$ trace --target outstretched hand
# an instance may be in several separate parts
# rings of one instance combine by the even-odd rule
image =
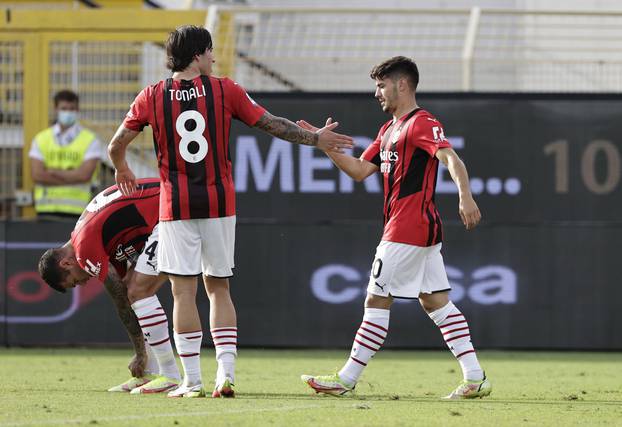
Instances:
[[[349,136],[337,133],[332,131],[340,124],[337,122],[333,122],[330,116],[326,121],[324,128],[318,128],[303,120],[298,120],[296,124],[304,129],[317,134],[318,138],[317,148],[325,152],[344,153],[344,149],[348,149],[352,148],[354,143],[352,138]]]

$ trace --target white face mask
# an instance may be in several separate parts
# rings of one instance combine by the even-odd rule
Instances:
[[[77,111],[67,110],[60,110],[62,111],[58,111],[58,122],[63,126],[68,127],[73,125],[78,119],[78,113]]]

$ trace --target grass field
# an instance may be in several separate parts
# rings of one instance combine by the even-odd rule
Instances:
[[[237,371],[237,399],[168,399],[161,395],[141,396],[107,393],[107,388],[126,379],[129,352],[124,350],[42,349],[0,349],[0,427],[37,425],[186,426],[208,425],[255,426],[267,425],[320,426],[440,425],[445,426],[518,425],[525,426],[622,425],[622,353],[480,352],[480,358],[493,384],[493,394],[488,398],[474,401],[442,402],[437,397],[448,393],[460,380],[459,367],[448,352],[383,351],[376,356],[358,386],[356,397],[346,398],[316,395],[299,380],[300,373],[332,373],[341,366],[347,351],[284,351],[241,350]],[[215,369],[212,352],[204,350],[202,360],[205,383],[210,385]]]

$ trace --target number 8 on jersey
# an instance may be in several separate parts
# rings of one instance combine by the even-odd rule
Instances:
[[[184,160],[190,163],[197,163],[203,160],[206,156],[208,152],[208,143],[203,135],[206,125],[204,117],[197,110],[188,110],[181,113],[176,120],[176,129],[181,138],[179,145],[179,150],[180,154]],[[189,151],[189,146],[191,142],[196,142],[199,147],[198,151],[194,154]],[[190,120],[193,120],[196,124],[193,130],[188,130],[186,126]]]

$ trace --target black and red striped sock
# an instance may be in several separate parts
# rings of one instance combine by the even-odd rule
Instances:
[[[467,322],[463,314],[456,308],[454,304],[450,301],[447,305],[428,314],[439,328],[447,345],[458,361],[463,372],[463,376],[465,380],[469,380],[478,381],[483,379],[483,372],[477,358],[475,350],[471,342],[470,330]]]
[[[190,386],[198,384],[202,382],[200,362],[200,353],[202,341],[202,330],[195,331],[174,333],[174,337],[177,351],[180,357],[184,371],[184,385]]]
[[[212,339],[215,347],[216,357],[218,365],[216,377],[216,383],[220,384],[228,377],[231,381],[235,381],[235,361],[237,354],[237,326],[229,326],[225,327],[212,328],[211,331]]]
[[[169,326],[167,317],[156,295],[136,301],[131,307],[135,313],[146,341],[146,345],[150,348],[151,352],[157,361],[159,374],[170,378],[179,379],[180,375],[172,348],[169,335]]]
[[[355,385],[369,361],[382,346],[388,333],[390,310],[371,308],[365,308],[363,320],[356,334],[353,344],[350,357],[344,366],[339,372],[339,377],[346,383],[351,386]]]

